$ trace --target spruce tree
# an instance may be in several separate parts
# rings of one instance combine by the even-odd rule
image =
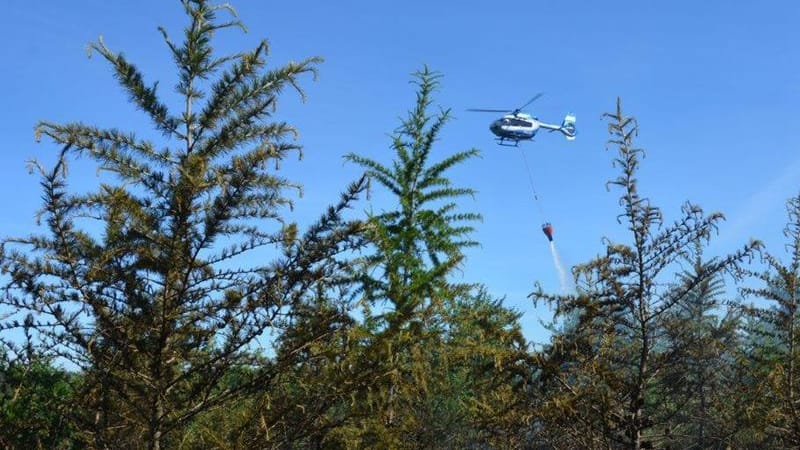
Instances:
[[[767,266],[766,270],[751,273],[761,282],[761,287],[743,288],[743,293],[770,302],[768,307],[749,307],[745,309],[754,320],[748,330],[753,336],[754,347],[751,354],[766,376],[765,431],[777,440],[780,446],[791,449],[800,445],[800,348],[800,194],[787,201],[788,222],[783,234],[787,239],[788,262],[784,263],[774,254],[768,252],[763,256]]]
[[[700,207],[686,202],[679,218],[671,224],[664,224],[662,212],[639,193],[637,174],[643,150],[635,146],[634,137],[639,133],[636,119],[624,114],[619,99],[615,112],[603,115],[609,120],[610,145],[618,151],[613,163],[622,172],[608,184],[621,189],[619,222],[630,232],[630,243],[607,243],[604,254],[574,269],[578,282],[578,294],[566,296],[535,293],[533,298],[554,303],[559,314],[578,314],[578,325],[567,334],[555,336],[552,345],[541,354],[542,382],[551,389],[551,396],[542,410],[543,421],[554,425],[553,436],[564,446],[564,435],[578,440],[585,447],[617,447],[639,449],[664,445],[663,408],[656,394],[666,388],[659,383],[659,374],[678,364],[677,349],[665,343],[665,319],[679,309],[685,307],[699,286],[725,272],[735,274],[740,263],[751,255],[760,244],[752,242],[733,254],[713,260],[698,273],[674,279],[683,258],[694,253],[696,242],[707,243],[723,217],[720,213],[704,214]]]
[[[4,328],[32,330],[41,349],[78,367],[83,377],[73,410],[87,447],[163,449],[198,414],[230,404],[249,390],[268,388],[292,362],[289,357],[329,330],[308,330],[278,357],[266,358],[259,343],[292,327],[293,307],[339,283],[347,262],[336,256],[357,244],[360,225],[343,220],[341,213],[365,186],[364,181],[352,184],[340,201],[305,232],[282,218],[297,186],[272,168],[299,149],[292,125],[273,118],[279,94],[289,87],[303,95],[299,84],[302,76],[316,73],[319,57],[267,69],[267,41],[244,53],[217,56],[211,44],[216,32],[243,26],[229,5],[213,5],[205,0],[181,0],[188,20],[181,43],[176,43],[160,28],[177,70],[180,104],[173,108],[160,98],[157,83],[147,84],[143,74],[122,54],[109,49],[101,39],[89,47],[109,63],[117,80],[136,108],[145,113],[162,138],[156,142],[138,138],[135,133],[76,122],[61,124],[45,121],[37,124],[36,133],[60,147],[54,166],[33,165],[41,175],[44,233],[4,240],[0,266],[9,277],[1,303],[19,313],[4,322]],[[68,186],[68,164],[76,157],[87,158],[106,174],[97,190],[85,194],[73,193]],[[225,381],[234,373],[239,375],[236,384]]]
[[[671,350],[676,361],[658,375],[658,384],[664,387],[658,392],[662,405],[660,421],[664,423],[665,444],[682,448],[721,448],[735,442],[735,436],[747,427],[741,395],[743,386],[739,364],[742,359],[740,330],[742,325],[741,314],[736,301],[728,300],[724,276],[718,273],[694,286],[680,307],[666,315],[663,326],[666,337],[665,346]],[[705,273],[714,262],[704,260],[702,244],[697,242],[691,267],[677,274],[677,283],[684,283]]]

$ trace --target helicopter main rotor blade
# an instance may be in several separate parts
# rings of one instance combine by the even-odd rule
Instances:
[[[484,112],[503,113],[510,112],[510,110],[506,109],[468,109],[465,111],[476,112]]]
[[[522,110],[528,106],[542,96],[545,93],[539,93],[535,95],[535,96],[522,106],[516,109],[516,111],[518,111]]]

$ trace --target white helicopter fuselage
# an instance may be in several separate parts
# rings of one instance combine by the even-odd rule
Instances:
[[[514,115],[508,114],[490,124],[490,131],[500,138],[512,140],[525,140],[532,139],[542,124],[536,119],[527,114],[518,114]]]
[[[540,122],[537,118],[521,112],[521,111],[544,94],[540,93],[531,98],[527,103],[515,109],[482,108],[478,109],[468,109],[468,111],[478,112],[505,113],[500,119],[496,120],[490,124],[490,131],[496,136],[500,145],[509,145],[504,142],[509,141],[516,145],[523,140],[532,140],[540,128],[561,132],[568,140],[574,140],[576,135],[575,121],[575,117],[572,113],[568,113],[560,125],[557,125]]]
[[[517,142],[523,140],[529,140],[533,139],[539,129],[547,129],[553,131],[560,131],[568,136],[570,140],[574,139],[574,127],[569,130],[565,130],[564,125],[569,121],[574,126],[574,116],[568,115],[563,125],[557,125],[545,123],[540,121],[536,118],[524,113],[518,113],[514,114],[508,114],[490,124],[490,131],[498,137],[501,142],[507,140]]]

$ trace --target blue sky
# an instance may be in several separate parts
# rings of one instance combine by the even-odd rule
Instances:
[[[427,64],[444,75],[437,103],[452,109],[455,118],[444,131],[435,154],[442,156],[476,146],[483,156],[452,172],[456,182],[479,190],[476,199],[465,201],[462,208],[484,214],[475,236],[483,246],[471,251],[463,273],[465,280],[485,282],[490,291],[521,311],[526,335],[533,340],[544,339],[537,320],[550,318],[546,308],[535,309],[526,297],[537,281],[548,291],[559,292],[558,277],[540,227],[542,218],[534,206],[519,149],[496,146],[487,127],[494,116],[464,112],[469,107],[516,107],[538,92],[545,92],[532,111],[541,118],[556,123],[570,110],[578,116],[579,139],[571,143],[552,133],[524,145],[547,220],[553,222],[557,246],[567,266],[585,261],[602,251],[602,237],[625,241],[625,229],[617,224],[617,192],[605,190],[605,182],[617,174],[611,166],[612,153],[604,150],[608,135],[600,114],[613,109],[616,96],[622,97],[625,110],[638,118],[641,128],[638,144],[648,152],[639,176],[641,192],[662,208],[667,220],[674,219],[686,199],[728,216],[710,251],[718,255],[737,248],[753,236],[763,240],[770,251],[783,255],[784,200],[800,191],[800,38],[800,3],[795,1],[723,2],[670,1],[560,2],[417,1],[379,2],[362,0],[287,2],[232,0],[250,32],[229,31],[220,34],[216,47],[223,52],[242,50],[265,38],[271,43],[273,65],[316,55],[324,57],[318,81],[307,80],[307,103],[288,93],[279,106],[279,117],[297,125],[305,151],[304,160],[284,165],[285,174],[305,185],[305,194],[292,214],[301,223],[315,217],[360,170],[342,162],[344,153],[354,152],[387,162],[391,156],[388,134],[414,100],[409,74]],[[1,22],[2,97],[0,202],[6,211],[0,218],[0,236],[15,235],[31,231],[39,201],[38,180],[25,171],[25,161],[33,157],[50,162],[56,147],[33,141],[33,127],[38,120],[77,121],[129,130],[155,137],[143,117],[128,105],[102,58],[86,58],[85,45],[102,34],[109,48],[123,51],[167,95],[176,75],[156,27],[162,24],[177,39],[185,22],[178,1],[150,0],[108,2],[104,0],[58,1],[7,0]],[[76,165],[73,174],[76,187],[91,185],[97,178],[93,169]],[[386,207],[386,197],[379,194],[359,209]]]

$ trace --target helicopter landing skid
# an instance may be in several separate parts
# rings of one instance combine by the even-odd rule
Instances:
[[[505,142],[509,142],[504,139],[500,138],[495,140],[498,142],[498,145],[512,147],[518,147],[519,142],[518,140],[510,141],[514,144],[508,143]]]

